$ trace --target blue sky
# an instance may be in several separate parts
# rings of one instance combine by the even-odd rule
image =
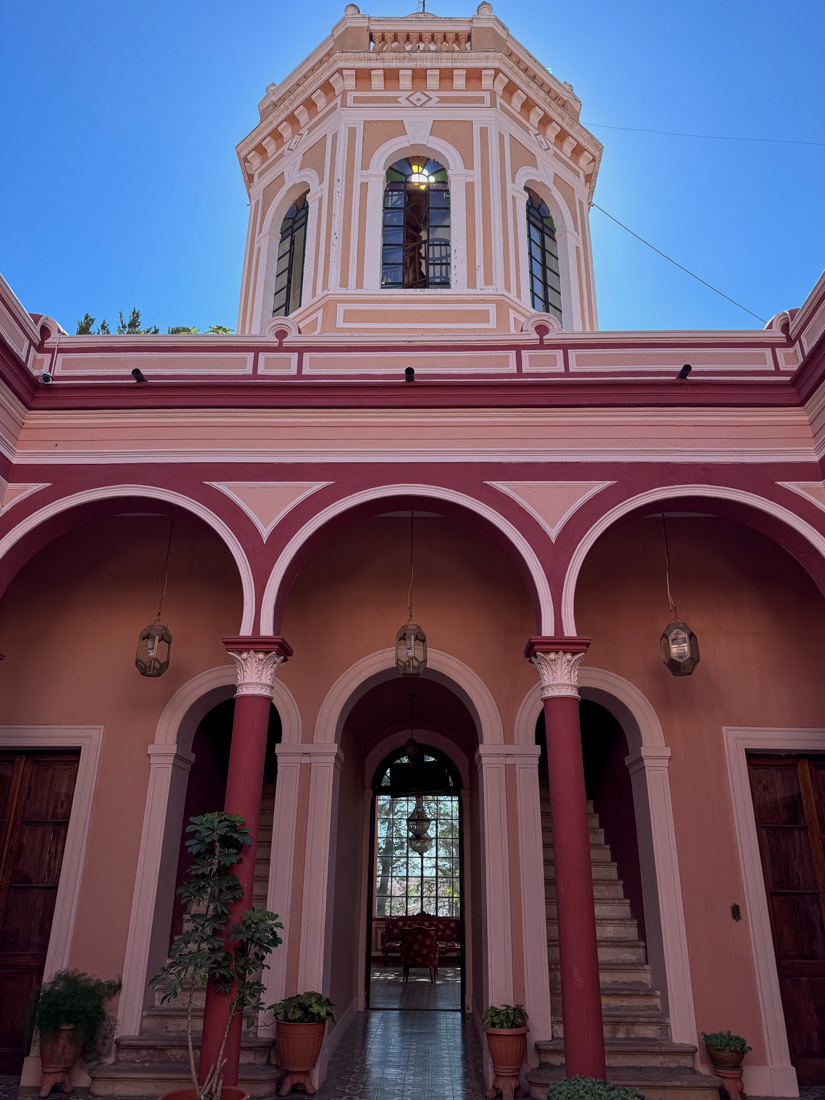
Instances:
[[[271,80],[281,81],[343,14],[344,0],[309,5],[253,0],[237,6],[210,0],[145,0],[139,5],[34,0],[26,5],[5,5],[0,34],[8,45],[0,72],[2,159],[0,175],[0,269],[28,310],[51,314],[70,332],[86,310],[114,325],[118,310],[138,306],[146,323],[235,326],[248,202],[233,147],[257,123],[257,104]],[[494,0],[495,13],[540,61],[573,85],[583,104],[582,118],[606,146],[594,201],[652,243],[763,318],[802,302],[825,266],[825,68],[820,54],[825,36],[825,5],[819,0],[677,0],[673,2],[594,0],[589,4],[563,5]],[[670,265],[594,210],[591,215],[601,329],[760,328],[753,319]],[[596,123],[659,130],[817,142],[819,146],[677,138],[602,128]],[[427,7],[442,15],[468,14],[476,3],[430,0]],[[371,14],[406,14],[415,6],[411,0],[382,0]]]

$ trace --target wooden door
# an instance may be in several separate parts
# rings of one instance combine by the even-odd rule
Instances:
[[[825,1084],[825,854],[822,841],[825,834],[825,757],[751,757],[748,762],[781,993],[791,1056],[801,1085]]]
[[[61,753],[12,751],[0,753],[0,990],[0,1073],[19,1073],[26,1052],[24,1022],[27,1000],[43,975],[80,753]]]

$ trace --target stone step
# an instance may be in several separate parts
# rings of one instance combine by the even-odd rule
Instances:
[[[719,1093],[718,1082],[714,1083],[715,1079],[690,1068],[661,1068],[649,1066],[628,1066],[608,1066],[607,1078],[613,1084],[635,1088],[642,1092],[646,1100],[717,1100]],[[564,1079],[563,1067],[541,1066],[527,1072],[526,1076],[530,1089],[530,1096],[538,1100],[544,1100],[549,1086]]]
[[[594,900],[601,900],[611,899],[624,900],[624,892],[623,881],[619,879],[593,879]],[[545,894],[548,904],[556,901],[556,888],[555,877],[549,880],[545,877]]]
[[[591,844],[590,851],[591,863],[602,863],[611,862],[612,856],[609,846],[605,844],[596,845]],[[543,833],[543,841],[544,863],[554,862],[554,849],[552,838]]]
[[[157,1097],[167,1092],[191,1086],[191,1080],[188,1064],[176,1062],[123,1063],[119,1061],[113,1063],[90,1067],[91,1095],[123,1098],[142,1097]],[[252,1100],[274,1096],[280,1072],[277,1066],[270,1064],[262,1065],[241,1063],[238,1083],[249,1095]]]
[[[594,899],[596,920],[618,920],[633,919],[629,901],[623,897],[607,899]],[[546,902],[546,911],[547,919],[551,921],[557,921],[557,901],[553,899]]]
[[[597,942],[610,942],[618,940],[638,940],[638,926],[634,918],[604,919],[596,918],[596,924]],[[547,927],[548,937],[554,940],[558,939],[558,923],[554,920],[547,920]]]
[[[593,862],[591,868],[591,872],[593,880],[608,881],[614,881],[618,879],[617,866],[615,862]],[[545,882],[555,882],[555,868],[552,859],[545,858],[544,862],[545,878]]]
[[[188,1065],[189,1055],[185,1032],[164,1030],[155,1031],[145,1030],[138,1036],[119,1036],[116,1040],[117,1064],[182,1063]],[[268,1038],[259,1039],[250,1032],[245,1032],[242,1037],[241,1062],[245,1064],[268,1065],[272,1040]],[[200,1045],[200,1028],[193,1035],[193,1046],[197,1052]]]
[[[185,1033],[187,1025],[187,1006],[173,1003],[149,1008],[144,1011],[143,1016],[142,1032],[163,1033]],[[203,1004],[193,1004],[192,1018],[194,1027],[200,1029],[203,1012]],[[257,1013],[249,1012],[244,1014],[246,1019],[257,1019]]]
[[[632,964],[646,964],[646,953],[644,945],[640,940],[630,939],[597,944],[599,964],[606,962]],[[548,939],[548,957],[551,967],[559,958],[559,945],[557,940]]]
[[[663,1016],[658,1005],[632,1007],[625,1003],[617,1005],[607,1004],[602,1003],[604,1033],[605,1039],[624,1039],[628,1040],[647,1039],[669,1040],[669,1020]],[[563,1022],[560,1014],[553,1022],[554,1037],[563,1038]]]
[[[608,1067],[651,1067],[661,1069],[693,1069],[696,1049],[692,1044],[681,1044],[655,1038],[605,1038],[605,1054]],[[549,1040],[537,1040],[536,1045],[540,1067],[562,1067],[564,1063],[563,1041],[560,1037]]]
[[[649,986],[650,982],[650,970],[647,964],[641,965],[637,962],[630,963],[604,960],[600,959],[599,964],[600,983],[602,987],[616,983],[643,984]],[[554,960],[549,958],[549,964],[551,984],[559,985],[558,957]]]
[[[601,997],[603,1009],[616,1006],[647,1007],[661,1011],[661,1000],[659,992],[643,981],[603,981],[601,983]],[[559,1006],[561,998],[561,988],[557,979],[551,982],[550,990],[551,994],[551,1003],[555,1006]]]
[[[180,1009],[185,1015],[187,1008],[189,993],[189,987],[186,985],[180,994],[166,1002],[162,1002],[161,997],[161,992],[157,987],[154,991],[154,1004],[156,1008],[166,1007]],[[198,1013],[202,1014],[206,993],[205,987],[199,987],[194,990],[193,1001],[193,1014]],[[148,1009],[147,1012],[153,1011]]]

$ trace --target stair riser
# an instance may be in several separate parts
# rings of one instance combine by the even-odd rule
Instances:
[[[594,900],[618,900],[625,901],[622,880],[604,880],[600,879],[593,882]],[[554,879],[545,880],[545,893],[548,905],[556,903],[556,885]]]
[[[606,1064],[615,1068],[634,1067],[655,1067],[665,1069],[693,1069],[693,1056],[689,1054],[675,1054],[665,1051],[659,1052],[639,1050],[620,1051],[606,1051]],[[540,1065],[559,1066],[564,1066],[564,1056],[563,1051],[541,1054]]]
[[[605,1039],[669,1039],[669,1027],[665,1021],[613,1021],[604,1019],[604,1033]],[[563,1027],[560,1019],[553,1027],[554,1037],[563,1038]]]
[[[173,1040],[167,1045],[159,1046],[150,1046],[142,1044],[126,1048],[118,1046],[117,1057],[117,1065],[148,1065],[154,1063],[179,1063],[188,1066],[189,1058],[188,1050],[184,1039],[180,1044]],[[242,1064],[253,1065],[269,1065],[269,1046],[262,1049],[242,1047],[240,1060]],[[199,1041],[195,1046],[196,1056],[199,1045]]]
[[[599,944],[597,949],[599,962],[621,963],[629,965],[634,963],[644,965],[646,961],[644,945],[632,946],[621,946],[617,944]],[[557,941],[548,941],[548,957],[551,968],[559,963],[559,947]]]
[[[608,921],[613,920],[618,921],[633,920],[629,903],[625,900],[615,899],[617,900],[594,900],[596,921]],[[547,901],[546,906],[546,913],[548,921],[556,921],[558,914],[558,906],[556,901]]]
[[[593,863],[591,869],[591,876],[593,880],[608,881],[617,881],[618,877],[617,868],[615,863]],[[555,883],[555,868],[553,862],[544,861],[545,877],[545,881],[547,881]]]
[[[632,919],[628,919],[621,921],[606,921],[597,919],[596,928],[597,942],[601,943],[616,940],[629,940],[638,939],[638,929],[636,921]],[[558,939],[558,922],[548,920],[547,925],[548,937],[552,939]]]
[[[644,1009],[651,1011],[661,1011],[661,1004],[659,995],[655,990],[649,989],[640,994],[625,992],[612,992],[610,984],[602,984],[601,991],[601,1001],[604,1009],[626,1008],[630,1010]],[[561,1004],[561,993],[559,988],[551,989],[551,1004],[557,1007]]]
[[[92,1096],[108,1096],[120,1098],[144,1097],[157,1097],[167,1092],[191,1086],[191,1078],[182,1066],[181,1074],[161,1072],[154,1075],[151,1071],[131,1078],[119,1076],[109,1078],[95,1070],[90,1091]],[[274,1096],[280,1074],[276,1067],[272,1067],[271,1079],[244,1080],[242,1070],[239,1076],[239,1084],[249,1095],[252,1100]]]

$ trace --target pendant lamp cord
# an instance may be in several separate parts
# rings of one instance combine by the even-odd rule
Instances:
[[[412,594],[414,571],[414,530],[413,526],[414,522],[414,512],[411,510],[410,517],[410,578],[408,592],[408,610],[409,614],[408,623],[412,622],[413,615],[412,612]]]
[[[156,618],[156,622],[160,621],[162,608],[167,589],[168,579],[168,570],[174,524],[174,517],[172,517],[170,524],[166,554],[164,568],[163,584]]]
[[[670,585],[670,566],[669,547],[666,526],[666,521],[664,513],[662,515],[663,531],[665,550],[666,580],[667,593],[669,605],[674,617],[677,617],[676,605],[672,597]]]

